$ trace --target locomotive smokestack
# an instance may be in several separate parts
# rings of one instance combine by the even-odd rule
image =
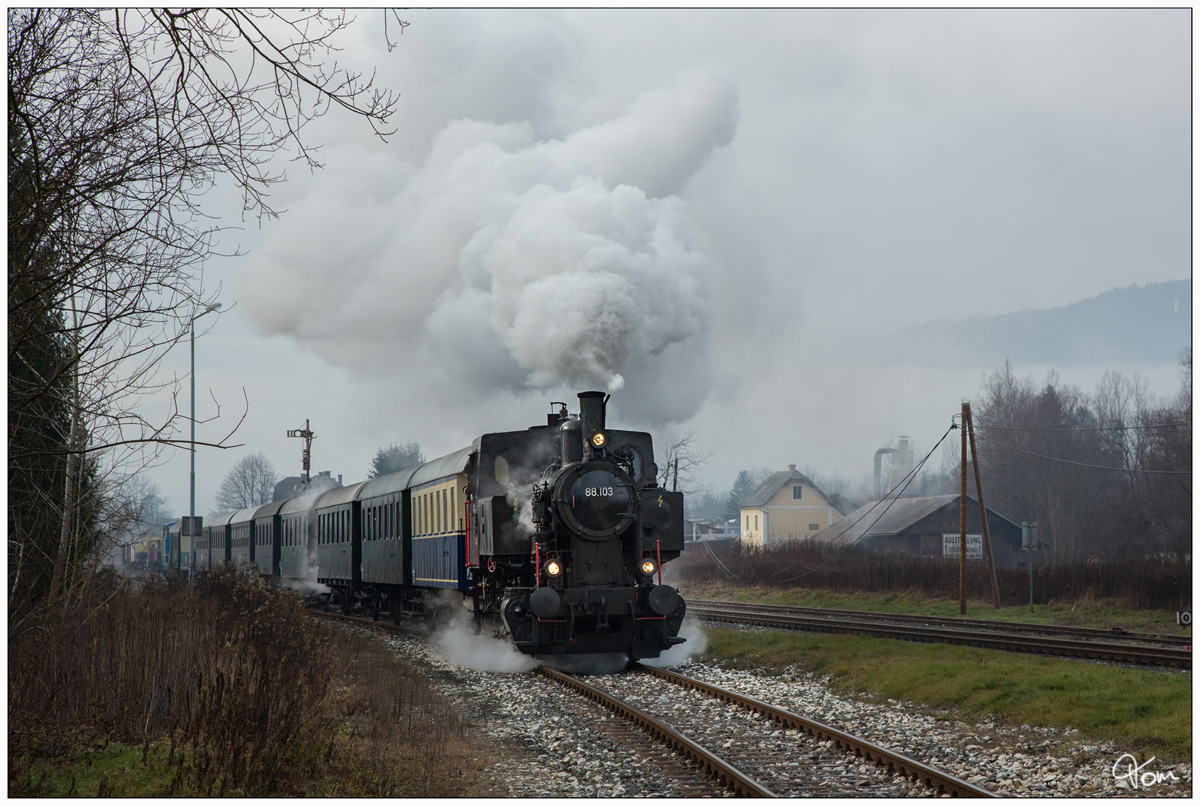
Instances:
[[[584,456],[585,460],[590,459],[594,452],[606,444],[605,423],[605,410],[607,398],[606,393],[597,391],[578,393],[580,408],[580,417]],[[596,435],[601,435],[598,443]]]

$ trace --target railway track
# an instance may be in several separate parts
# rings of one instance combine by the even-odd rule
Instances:
[[[904,796],[913,793],[905,787],[910,783],[923,785],[929,794],[993,798],[994,793],[937,769],[824,724],[722,688],[670,671],[632,664],[632,674],[597,676],[590,681],[541,666],[537,673],[597,703],[624,719],[605,728],[615,742],[632,748],[667,775],[674,778],[688,796],[717,795],[723,787],[741,796],[850,795]],[[672,689],[703,695],[701,700],[682,703],[688,727],[677,726],[679,712],[670,720],[654,714],[655,703],[639,708],[633,700],[659,698]],[[350,623],[387,632],[429,637],[425,629],[310,609],[317,618]],[[713,725],[727,721],[730,717],[713,717],[710,711],[721,702],[740,712],[741,726],[735,733],[712,733]],[[752,750],[743,746],[734,759],[729,749],[755,735],[761,738]],[[653,743],[688,762],[683,767],[661,753]],[[630,733],[623,725],[632,723],[639,731]],[[780,753],[789,755],[793,761],[782,761]],[[673,684],[668,686],[653,684],[651,680]],[[620,688],[625,696],[612,692],[611,688]],[[645,735],[655,740],[648,746]]]
[[[904,796],[912,793],[902,784],[898,790],[896,780],[924,785],[930,793],[970,797],[995,797],[989,790],[818,722],[719,687],[674,672],[633,664],[636,674],[600,677],[591,682],[543,667],[538,672],[634,722],[740,795],[764,797],[814,795],[835,796],[858,795]],[[740,710],[740,719],[714,715],[710,705],[665,693],[662,686],[646,685],[648,676],[664,681],[685,692],[695,692]],[[672,724],[668,720],[687,722],[685,729]],[[714,724],[726,725],[714,732]]]
[[[916,641],[953,643],[999,649],[1191,669],[1190,637],[1166,636],[1022,624],[1011,622],[943,618],[883,613],[690,600],[689,615],[708,620],[807,631],[868,634],[879,637],[898,638]]]

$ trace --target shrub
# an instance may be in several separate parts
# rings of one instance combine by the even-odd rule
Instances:
[[[450,796],[462,794],[470,747],[451,708],[432,691],[418,673],[372,641],[306,616],[299,598],[273,589],[254,572],[225,566],[200,576],[193,594],[175,580],[134,587],[114,575],[98,575],[73,609],[43,612],[25,621],[9,639],[9,794],[67,794],[39,791],[28,771],[41,762],[63,763],[113,742],[142,747],[143,760],[162,749],[172,772],[163,790],[138,794],[263,795],[331,795]]]

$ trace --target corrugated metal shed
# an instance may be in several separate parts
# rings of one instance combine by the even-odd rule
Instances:
[[[409,487],[413,488],[431,482],[463,472],[473,451],[473,447],[467,447],[456,452],[433,460],[417,468],[409,482]]]
[[[861,507],[834,524],[816,533],[812,539],[817,541],[847,545],[860,541],[865,537],[882,537],[899,535],[915,524],[950,504],[958,505],[959,495],[952,494],[920,498],[887,498]],[[1014,527],[1019,531],[1019,525],[988,507],[988,521],[990,526],[995,518]],[[978,517],[978,502],[968,494],[969,508]]]

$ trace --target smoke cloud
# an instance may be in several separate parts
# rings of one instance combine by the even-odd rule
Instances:
[[[440,598],[449,607],[450,618],[449,623],[441,626],[434,634],[434,643],[448,659],[457,664],[480,671],[503,673],[522,673],[530,671],[536,667],[536,661],[530,656],[520,653],[508,638],[499,638],[487,631],[476,633],[470,614],[464,609],[461,597],[456,603],[453,594],[445,594]]]
[[[682,194],[718,148],[733,142],[738,122],[738,93],[730,78],[717,70],[685,72],[673,88],[646,93],[617,117],[554,140],[538,140],[530,124],[453,120],[436,135],[427,158],[416,167],[350,146],[328,159],[342,174],[333,190],[290,206],[287,223],[243,269],[242,297],[264,331],[297,339],[333,364],[365,371],[408,369],[431,393],[538,392],[595,388],[624,392],[616,402],[625,417],[649,424],[683,420],[695,413],[709,392],[708,324],[714,315],[712,292],[717,266]]]

